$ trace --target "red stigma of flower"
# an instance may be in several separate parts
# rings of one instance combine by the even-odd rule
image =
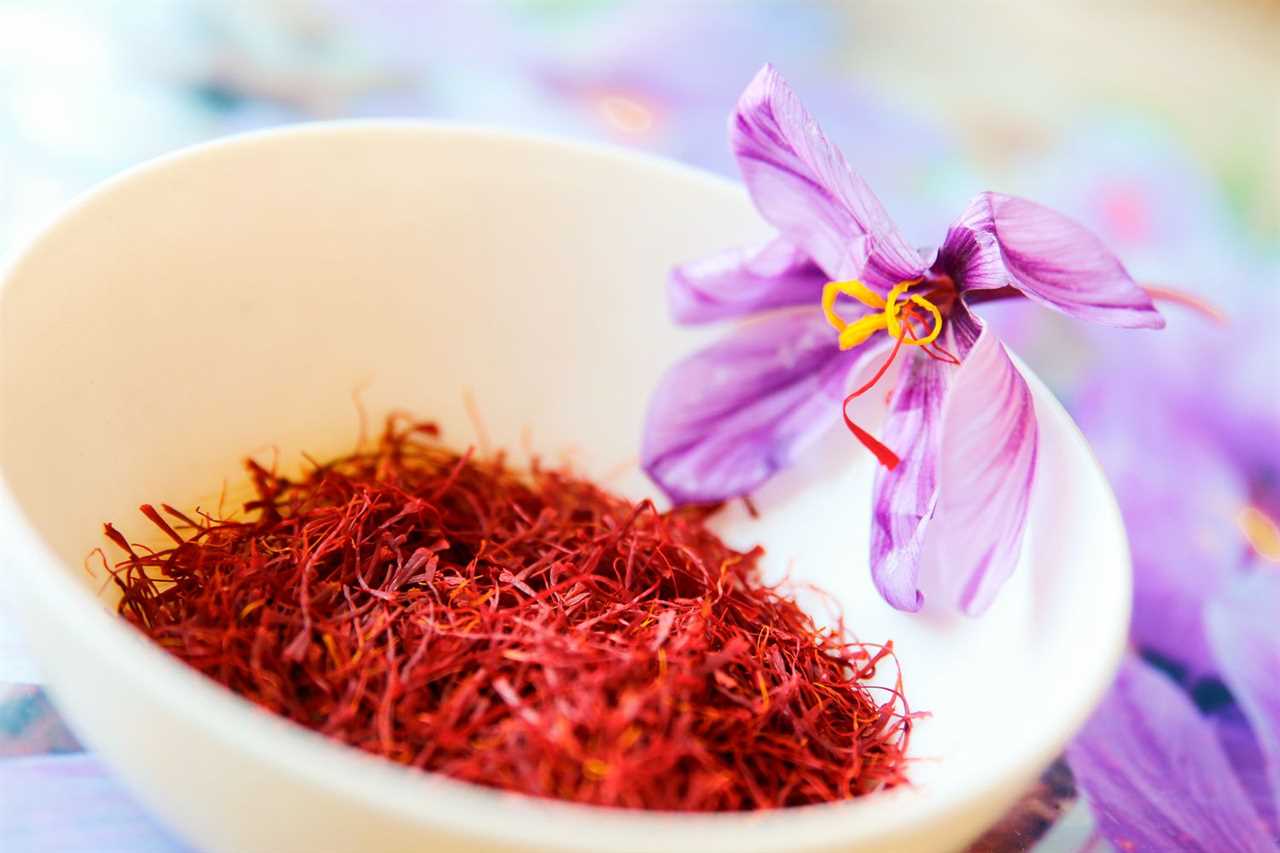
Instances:
[[[891,471],[902,461],[897,454],[852,420],[847,413],[848,404],[877,385],[896,359],[905,344],[916,346],[930,358],[954,365],[960,365],[960,359],[936,342],[944,314],[949,312],[955,301],[955,286],[948,277],[933,282],[934,286],[924,298],[914,297],[902,305],[901,315],[894,315],[894,303],[911,283],[903,283],[891,290],[887,305],[868,300],[873,298],[856,290],[850,294],[874,307],[883,307],[888,321],[882,324],[890,334],[895,334],[895,342],[888,356],[868,381],[845,397],[841,409],[842,417],[847,428],[876,458],[878,462]],[[834,296],[824,302],[824,309],[828,311],[830,320],[843,333],[847,326],[837,317],[830,317]],[[865,286],[857,282],[846,282],[827,285],[833,289],[854,284],[865,291]],[[932,324],[920,315],[927,310],[931,314]]]
[[[869,433],[851,420],[847,412],[847,407],[850,402],[868,391],[882,378],[901,350],[905,333],[905,327],[903,334],[899,335],[888,357],[868,382],[845,397],[842,406],[842,417],[847,428],[877,459],[885,467],[890,470],[895,469],[900,462],[900,458],[891,450]]]

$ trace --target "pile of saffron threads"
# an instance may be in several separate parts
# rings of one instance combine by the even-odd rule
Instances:
[[[649,502],[633,503],[561,470],[512,471],[502,459],[454,453],[441,444],[435,426],[392,416],[377,442],[290,480],[249,460],[255,496],[240,519],[145,505],[140,509],[172,546],[154,550],[130,543],[108,523],[105,535],[127,555],[111,571],[123,593],[118,612],[171,653],[259,706],[347,744],[409,766],[500,789],[605,806],[686,811],[742,811],[842,800],[902,783],[911,718],[900,689],[869,684],[877,666],[892,661],[892,647],[849,642],[840,628],[819,628],[794,600],[756,577],[761,550],[733,551],[706,527],[708,508],[660,512]]]

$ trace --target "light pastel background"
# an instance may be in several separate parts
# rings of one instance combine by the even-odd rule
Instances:
[[[1073,408],[1117,483],[1135,547],[1141,599],[1145,566],[1159,561],[1160,522],[1147,511],[1172,486],[1135,473],[1168,463],[1160,446],[1118,427],[1114,398],[1164,386],[1133,366],[1221,360],[1204,373],[1213,407],[1251,409],[1277,396],[1275,346],[1256,348],[1280,317],[1280,6],[1272,2],[1061,2],[846,3],[584,2],[457,3],[380,0],[181,0],[0,0],[0,257],[7,257],[75,194],[123,168],[173,148],[244,129],[337,116],[431,116],[527,127],[635,146],[731,174],[724,121],[738,91],[764,60],[777,64],[910,235],[923,241],[976,191],[989,188],[1033,197],[1076,216],[1100,232],[1140,279],[1184,287],[1251,319],[1246,327],[1212,337],[1183,316],[1156,347],[1085,331],[1015,307],[1000,311],[1001,332]],[[0,582],[0,847],[6,850],[171,851],[183,846],[139,809],[93,756],[81,751],[39,689],[40,676],[4,608],[17,573]],[[1059,764],[978,850],[1071,850],[1100,845],[1064,766]],[[1219,503],[1194,508],[1206,577],[1229,570],[1241,547],[1240,510],[1252,506],[1276,522],[1264,483],[1280,471],[1275,447],[1233,462],[1244,484],[1200,483]],[[1138,622],[1134,642],[1158,651],[1163,624]]]

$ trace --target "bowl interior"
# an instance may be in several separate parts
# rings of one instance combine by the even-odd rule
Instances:
[[[739,188],[723,180],[646,158],[583,146],[461,129],[370,124],[322,127],[255,136],[182,154],[121,178],[75,208],[16,264],[3,291],[3,470],[11,500],[32,540],[57,558],[15,560],[14,571],[36,578],[64,610],[113,596],[89,554],[108,519],[136,538],[151,537],[136,505],[161,500],[187,507],[215,502],[222,484],[236,485],[245,453],[279,451],[283,464],[348,449],[357,434],[356,392],[372,417],[400,407],[436,420],[458,447],[475,441],[566,461],[634,496],[653,493],[635,465],[647,395],[669,363],[722,331],[677,329],[667,317],[663,288],[669,265],[768,234]],[[871,586],[866,559],[872,464],[853,441],[834,430],[801,464],[760,491],[758,521],[732,506],[717,523],[732,542],[766,545],[768,571],[818,583],[841,600],[849,626],[865,641],[895,640],[911,705],[934,713],[913,735],[915,786],[863,801],[764,820],[798,842],[808,826],[834,826],[845,840],[937,817],[1037,772],[1082,720],[1110,676],[1127,618],[1129,564],[1114,505],[1081,439],[1058,405],[1032,377],[1042,432],[1042,465],[1023,564],[987,617],[974,621],[932,611],[915,617],[890,610]],[[572,837],[598,818],[620,833],[656,818],[567,807],[527,830],[536,838]],[[117,646],[180,694],[206,689],[147,647]],[[694,846],[727,824],[667,819],[652,837]],[[260,727],[265,722],[232,700],[209,707],[207,725]],[[444,819],[450,802],[435,797],[416,806],[424,819]],[[128,629],[108,618],[85,621],[83,630],[115,635]],[[399,773],[376,782],[409,790],[421,780]],[[330,747],[307,741],[302,762]],[[516,808],[508,799],[493,798],[493,810]]]

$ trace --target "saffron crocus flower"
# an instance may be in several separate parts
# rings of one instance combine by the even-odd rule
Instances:
[[[937,250],[917,251],[905,240],[864,181],[851,169],[774,69],[766,65],[744,91],[730,125],[732,147],[754,204],[779,233],[769,243],[675,269],[669,298],[677,321],[693,323],[763,314],[722,341],[672,367],[652,398],[642,449],[644,469],[675,503],[717,501],[748,493],[793,461],[849,401],[884,377],[895,356],[905,356],[880,440],[845,416],[846,425],[883,463],[875,478],[870,561],[874,580],[885,600],[898,609],[918,611],[928,593],[972,615],[986,608],[1017,562],[1036,467],[1037,427],[1030,391],[1003,346],[969,308],[986,299],[1020,295],[1079,319],[1125,328],[1160,328],[1164,324],[1151,299],[1096,237],[1066,217],[1025,199],[989,192],[978,195],[951,227]],[[920,559],[927,539],[937,539],[949,562],[933,589],[921,589]],[[845,397],[850,374],[875,368],[872,380]]]

